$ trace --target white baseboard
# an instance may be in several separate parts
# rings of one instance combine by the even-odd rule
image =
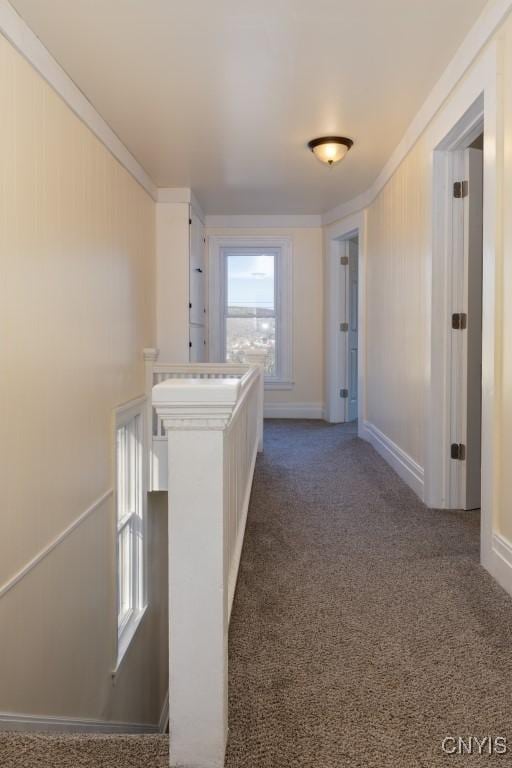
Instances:
[[[0,731],[55,732],[72,732],[105,734],[112,733],[157,733],[161,730],[159,725],[121,722],[87,719],[58,717],[52,716],[41,716],[13,713],[0,712]]]
[[[489,558],[483,556],[482,563],[491,574],[507,593],[512,596],[512,543],[505,537],[502,534],[494,533],[492,539],[492,550]]]
[[[166,732],[169,720],[169,692],[167,692],[163,704],[159,720],[158,726],[158,730],[161,734]]]
[[[266,402],[264,408],[264,418],[271,418],[308,419],[324,419],[324,407],[323,403],[280,403]]]
[[[424,469],[416,462],[404,451],[376,427],[372,424],[365,421],[362,426],[359,433],[360,437],[368,441],[375,449],[407,484],[412,488],[422,501],[424,500]]]

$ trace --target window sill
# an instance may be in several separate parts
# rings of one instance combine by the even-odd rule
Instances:
[[[264,387],[265,390],[289,390],[293,389],[295,382],[290,380],[268,379],[270,380],[265,380]]]
[[[124,630],[118,642],[117,660],[116,665],[112,673],[112,677],[114,680],[117,676],[121,667],[127,651],[131,644],[147,612],[148,607],[147,604],[144,608],[131,618]]]

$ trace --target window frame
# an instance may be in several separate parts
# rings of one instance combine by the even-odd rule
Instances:
[[[226,253],[234,250],[251,252],[255,250],[275,252],[275,270],[274,275],[275,289],[276,347],[276,376],[265,376],[265,389],[292,389],[294,384],[293,377],[292,276],[292,237],[272,237],[268,236],[252,237],[232,235],[234,236],[208,236],[209,316],[209,336],[210,358],[212,362],[225,362],[225,325],[227,297]]]
[[[118,407],[115,412],[114,445],[115,460],[114,464],[115,478],[114,489],[115,511],[114,531],[115,539],[115,587],[117,615],[115,665],[114,674],[117,672],[143,618],[147,611],[148,603],[147,575],[148,571],[147,552],[147,490],[145,464],[147,454],[146,447],[145,421],[146,411],[146,397],[142,396]],[[132,465],[132,479],[123,478],[129,483],[133,482],[134,508],[122,517],[118,517],[121,492],[119,477],[120,459],[118,441],[119,430],[132,424],[136,430],[134,437],[134,453],[127,458]],[[120,548],[120,535],[130,525],[132,539],[130,558],[130,566],[132,570],[130,577],[130,609],[120,622],[121,577],[119,564]],[[142,540],[140,549],[137,548],[134,533],[140,533]]]
[[[226,362],[227,321],[229,317],[238,317],[234,315],[230,315],[228,311],[228,257],[234,253],[238,255],[257,255],[261,253],[262,248],[224,246],[221,250],[221,275],[222,279],[221,304],[221,310],[222,314],[221,325],[222,330],[221,334],[220,347],[222,360]],[[272,376],[265,375],[268,381],[272,381],[278,377],[281,368],[280,364],[281,348],[281,321],[279,309],[280,298],[279,293],[279,258],[280,252],[277,248],[267,247],[263,250],[268,254],[273,256],[274,262],[274,271],[273,284],[274,302],[273,317],[275,324],[275,367],[276,375]]]

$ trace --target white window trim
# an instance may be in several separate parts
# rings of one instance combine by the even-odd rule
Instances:
[[[292,237],[225,235],[208,237],[209,329],[210,362],[222,362],[223,350],[223,308],[224,284],[223,250],[235,248],[256,248],[277,250],[277,305],[279,336],[279,376],[265,379],[265,390],[284,390],[293,388],[293,330],[292,283],[293,279],[292,268]]]
[[[143,588],[140,607],[132,613],[120,632],[116,626],[115,641],[115,656],[116,662],[112,675],[116,676],[134,637],[147,612],[148,604],[148,598],[147,577],[148,573],[147,550],[147,481],[145,469],[147,458],[147,441],[145,425],[146,415],[146,396],[141,396],[116,408],[115,415],[114,438],[114,467],[115,533],[116,550],[115,557],[116,584],[115,586],[117,607],[118,579],[118,543],[117,494],[117,430],[131,421],[137,415],[142,420],[140,429],[142,442],[140,456],[140,474],[142,506],[143,544],[142,582]]]

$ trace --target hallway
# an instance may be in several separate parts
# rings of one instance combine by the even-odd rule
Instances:
[[[477,514],[429,512],[369,445],[357,439],[354,425],[331,426],[319,421],[266,421],[264,454],[259,459],[230,631],[230,732],[226,768],[431,768],[447,764],[440,745],[445,736],[509,735],[511,731],[512,661],[512,601],[478,564],[479,531]],[[160,736],[45,737],[1,734],[0,761],[6,767],[73,767],[167,765],[167,739]],[[472,756],[471,765],[480,765],[487,757]],[[467,757],[453,757],[454,764],[466,763]],[[507,755],[498,764],[510,765]]]
[[[510,735],[512,682],[512,601],[478,564],[479,523],[477,514],[428,511],[371,447],[357,439],[353,426],[328,426],[321,422],[267,421],[264,452],[256,473],[247,533],[230,632],[230,735],[226,765],[230,768],[313,768],[430,768],[447,763],[440,746],[445,736]],[[471,764],[478,765],[485,758],[471,757]],[[452,758],[456,765],[468,757]],[[505,755],[499,764],[511,764]]]

